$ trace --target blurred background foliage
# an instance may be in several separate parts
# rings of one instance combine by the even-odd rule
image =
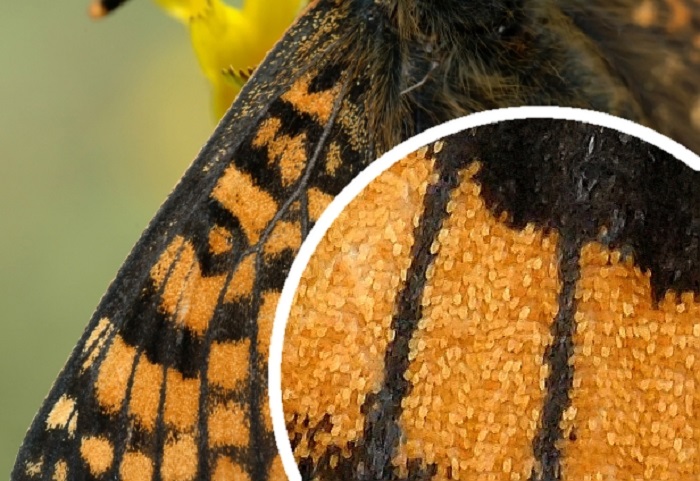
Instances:
[[[206,79],[200,74],[185,28],[167,17],[148,0],[134,0],[101,22],[90,21],[86,14],[89,0],[66,0],[58,2],[38,1],[0,2],[0,305],[3,327],[0,337],[0,478],[8,476],[26,429],[83,330],[107,286],[146,225],[214,128]]]

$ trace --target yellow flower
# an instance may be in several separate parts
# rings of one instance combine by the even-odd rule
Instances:
[[[155,0],[157,4],[177,19],[188,25],[193,46],[201,68],[212,86],[213,92],[212,100],[214,113],[218,121],[230,106],[251,72],[260,62],[289,26],[308,0],[244,0],[242,8],[238,9],[227,4],[220,0]]]

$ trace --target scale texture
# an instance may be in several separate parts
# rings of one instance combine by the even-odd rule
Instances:
[[[571,121],[531,119],[486,126],[450,136],[403,159],[371,183],[339,216],[305,268],[290,315],[285,341],[282,383],[286,420],[303,479],[386,480],[555,480],[696,480],[700,475],[700,372],[695,364],[700,354],[700,175],[667,153],[617,131]]]

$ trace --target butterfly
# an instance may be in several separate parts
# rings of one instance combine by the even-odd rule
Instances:
[[[272,320],[281,288],[296,251],[325,207],[356,174],[395,144],[430,127],[468,113],[506,106],[547,104],[586,107],[643,122],[699,152],[697,101],[698,52],[693,48],[700,11],[695,4],[642,1],[517,1],[319,0],[311,4],[257,68],[201,152],[148,227],[112,283],[31,426],[18,455],[11,480],[107,479],[180,481],[196,479],[279,479],[284,475],[271,430],[267,402],[267,358]],[[109,11],[124,1],[103,0],[102,7]]]
[[[696,362],[700,348],[700,174],[669,153],[636,137],[640,132],[608,122],[601,125],[570,120],[537,118],[505,121],[456,132],[409,154],[362,188],[311,250],[305,245],[298,260],[308,261],[296,287],[294,272],[289,279],[296,296],[289,309],[280,375],[285,421],[302,479],[575,479],[659,479],[694,480],[700,475],[697,448],[700,437],[700,423],[695,413],[700,397]]]

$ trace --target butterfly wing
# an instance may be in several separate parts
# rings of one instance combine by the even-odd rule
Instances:
[[[617,95],[627,80],[605,78],[613,70],[604,68],[589,43],[527,15],[510,11],[508,1],[491,10],[474,2],[387,2],[320,0],[309,8],[258,68],[210,140],[147,229],[109,289],[30,429],[11,475],[13,480],[103,479],[184,481],[194,479],[275,479],[283,477],[266,408],[266,356],[276,301],[297,247],[328,202],[380,152],[417,131],[465,113],[497,106],[549,103],[596,108],[636,118],[638,111],[626,110],[623,104],[642,104],[633,94]],[[454,15],[457,10],[475,8],[475,15]]]
[[[276,302],[294,254],[316,218],[334,195],[376,155],[370,146],[351,142],[352,130],[365,131],[361,91],[349,82],[348,66],[334,62],[344,28],[340,23],[343,10],[330,10],[330,1],[310,10],[271,54],[145,232],[108,291],[34,421],[23,444],[12,475],[12,480],[47,479],[161,479],[169,481],[196,479],[277,479],[283,477],[267,412],[267,351]],[[309,60],[301,65],[289,60],[302,57]]]
[[[656,0],[575,0],[561,3],[562,9],[570,18],[574,26],[586,35],[600,51],[610,68],[624,83],[643,111],[647,124],[687,146],[696,152],[700,152],[700,141],[697,134],[700,124],[700,48],[698,41],[700,30],[700,3],[683,0],[674,1]]]

